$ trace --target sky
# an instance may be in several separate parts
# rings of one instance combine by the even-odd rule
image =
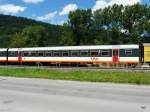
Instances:
[[[147,4],[149,4],[150,6],[150,0],[0,0],[0,14],[11,15],[22,17],[30,18],[39,21],[47,22],[48,23],[61,25],[65,22],[67,21],[69,12],[72,11],[74,11],[79,8],[80,9],[84,9],[91,8],[93,12],[98,9],[113,5],[114,4],[132,5],[136,3]]]

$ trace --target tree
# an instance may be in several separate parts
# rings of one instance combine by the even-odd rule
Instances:
[[[17,33],[14,35],[13,36],[11,41],[10,42],[10,46],[13,47],[40,47],[47,46],[48,43],[47,42],[48,36],[46,31],[44,27],[40,26],[30,26],[24,29],[23,30],[21,33]]]
[[[110,44],[113,45],[121,44],[122,43],[120,35],[119,29],[118,29],[114,27],[113,27],[111,31],[111,39]]]
[[[72,27],[67,26],[67,24],[64,24],[63,29],[62,35],[60,39],[60,45],[67,46],[75,45],[75,42],[73,32],[71,28]]]
[[[134,43],[139,44],[137,43],[141,41],[140,37],[143,33],[145,31],[150,33],[148,30],[147,25],[143,25],[146,23],[148,24],[150,19],[150,7],[149,7],[146,5],[137,4],[130,6],[125,6],[113,4],[115,5],[111,6],[110,6],[103,9],[100,9],[94,12],[94,21],[97,26],[98,27],[96,27],[99,32],[99,35],[103,35],[105,38],[104,44],[105,43],[111,42],[109,43],[111,44],[115,42],[115,44],[126,43],[124,44],[130,43]],[[113,42],[109,40],[111,40],[116,40]],[[101,33],[105,31],[106,33]],[[104,40],[103,38],[102,40]],[[113,33],[110,33],[111,32]],[[114,39],[111,39],[112,38]]]
[[[69,20],[67,24],[65,25],[66,29],[65,27],[63,34],[62,32],[62,36],[63,40],[64,40],[65,37],[65,41],[62,41],[64,45],[67,41],[70,41],[70,39],[73,41],[71,45],[85,45],[94,44],[95,36],[95,31],[93,26],[93,22],[92,13],[91,9],[83,10],[78,9],[78,10],[75,11],[70,13],[69,16]],[[67,42],[67,43],[71,43],[69,42]]]
[[[9,47],[13,47],[18,48],[27,47],[26,40],[24,37],[23,38],[21,33],[17,33],[12,36],[12,41],[11,39]]]
[[[49,46],[54,46],[59,45],[59,40],[58,40],[61,35],[62,30],[62,26],[56,25],[54,25],[38,21],[32,20],[33,19],[29,19],[22,17],[11,16],[9,15],[4,15],[0,14],[0,43],[1,41],[0,47],[3,48],[9,47],[12,40],[13,40],[12,37],[14,37],[16,33],[18,34],[22,32],[23,30],[24,29],[30,26],[40,26],[44,27],[46,34],[48,34],[47,38],[46,41],[47,39],[46,45]]]
[[[122,43],[121,33],[120,29],[123,29],[122,23],[123,11],[124,7],[122,5],[118,5],[114,4],[113,6],[110,6],[106,8],[102,9],[100,9],[94,12],[93,16],[94,18],[94,23],[96,27],[95,27],[98,32],[97,35],[100,39],[101,41],[102,39],[102,44],[118,44]]]

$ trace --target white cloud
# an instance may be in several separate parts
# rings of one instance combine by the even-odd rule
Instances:
[[[55,12],[51,12],[43,16],[36,17],[36,20],[43,21],[47,21],[52,19],[57,15],[57,11],[53,11]]]
[[[125,6],[128,5],[133,5],[137,3],[141,3],[141,0],[108,0],[110,1],[106,0],[97,0],[96,3],[92,9],[92,11],[96,11],[98,9],[102,8],[102,9],[106,7],[111,6],[114,4],[116,4],[121,5],[121,4]]]
[[[23,7],[11,4],[3,4],[5,5],[0,5],[0,13],[5,14],[19,14],[17,13],[21,12],[25,11],[26,7]]]
[[[78,6],[75,4],[69,4],[65,6],[61,12],[59,12],[59,14],[60,16],[69,14],[69,12],[74,11],[78,9]]]
[[[107,6],[107,2],[103,0],[98,0],[100,1],[96,1],[96,3],[92,10],[95,11],[98,9],[102,8],[102,9],[106,7]]]
[[[22,0],[26,3],[36,4],[44,2],[44,0]]]

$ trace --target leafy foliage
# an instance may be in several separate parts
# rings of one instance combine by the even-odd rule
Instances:
[[[33,20],[21,17],[10,16],[6,15],[0,15],[0,40],[1,42],[0,47],[7,47],[11,46],[16,47],[28,47],[33,46],[31,47],[38,46],[54,46],[59,45],[59,43],[58,41],[61,34],[62,30],[61,26],[48,24],[46,23],[40,22]],[[30,39],[30,43],[27,43],[23,40],[26,38],[22,37],[23,36],[27,35]],[[36,39],[40,37],[42,41],[39,43],[33,41],[38,41],[33,39]],[[46,39],[43,41],[42,39],[43,39]],[[45,44],[44,41],[47,42]]]
[[[16,34],[12,36],[12,40],[10,42],[10,47],[28,47],[26,46],[31,47],[33,46],[36,47],[48,46],[48,42],[47,44],[48,38],[48,33],[47,33],[45,28],[42,26],[30,26],[28,27],[27,27],[24,29],[23,30],[21,33],[16,33]]]
[[[80,9],[76,10],[75,12],[71,12],[69,15],[69,22],[65,25],[64,26],[66,30],[65,29],[62,35],[62,40],[65,40],[63,39],[70,41],[70,39],[72,40],[74,45],[85,45],[94,44],[94,42],[92,42],[96,39],[93,38],[94,33],[92,32],[95,32],[93,26],[92,27],[93,21],[91,17],[92,17],[92,11],[90,9],[86,10],[78,10]],[[64,41],[66,42],[64,43],[63,44],[63,45],[67,45],[65,44],[69,42]],[[70,30],[67,30],[68,29]],[[71,36],[73,37],[70,37]],[[66,39],[67,38],[69,39]],[[67,44],[68,45],[70,44]]]
[[[90,9],[82,10],[84,9],[79,9],[73,12],[69,13],[68,20],[63,26],[53,25],[25,18],[12,16],[0,15],[0,40],[1,42],[0,47],[23,47],[54,46],[63,45],[67,46],[76,45],[87,45],[116,44],[137,44],[143,42],[150,43],[150,6],[146,5],[136,4],[131,6],[127,6],[119,5],[114,4],[113,6],[109,6],[103,9],[99,9],[94,12]]]
[[[150,42],[150,36],[145,36],[145,34],[150,34],[150,6],[138,4],[136,4],[132,6],[127,6],[113,4],[115,5],[111,6],[110,6],[103,9],[96,10],[96,11],[92,13],[90,9],[86,10],[79,10],[79,9],[74,12],[69,13],[69,21],[67,22],[67,26],[63,26],[68,28],[69,26],[70,30],[64,30],[65,33],[62,34],[62,38],[65,37],[65,39],[70,41],[70,40],[66,38],[73,38],[75,45],[80,45],[85,44],[83,45],[92,44],[129,44],[127,43],[137,44],[141,42]],[[69,32],[72,32],[72,37],[68,37],[67,34],[69,34]],[[65,46],[67,42],[65,41],[65,43],[61,43]]]

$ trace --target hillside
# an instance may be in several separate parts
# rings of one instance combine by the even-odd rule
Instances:
[[[34,20],[21,17],[12,16],[6,15],[1,15],[0,13],[0,43],[1,41],[0,46],[0,48],[4,47],[8,47],[9,46],[9,42],[13,34],[21,32],[23,29],[29,26],[39,25],[43,26],[47,31],[49,40],[48,38],[49,47],[50,46],[52,46],[60,44],[56,42],[58,42],[58,38],[60,37],[61,33],[61,26],[55,25],[53,25],[37,21]]]

